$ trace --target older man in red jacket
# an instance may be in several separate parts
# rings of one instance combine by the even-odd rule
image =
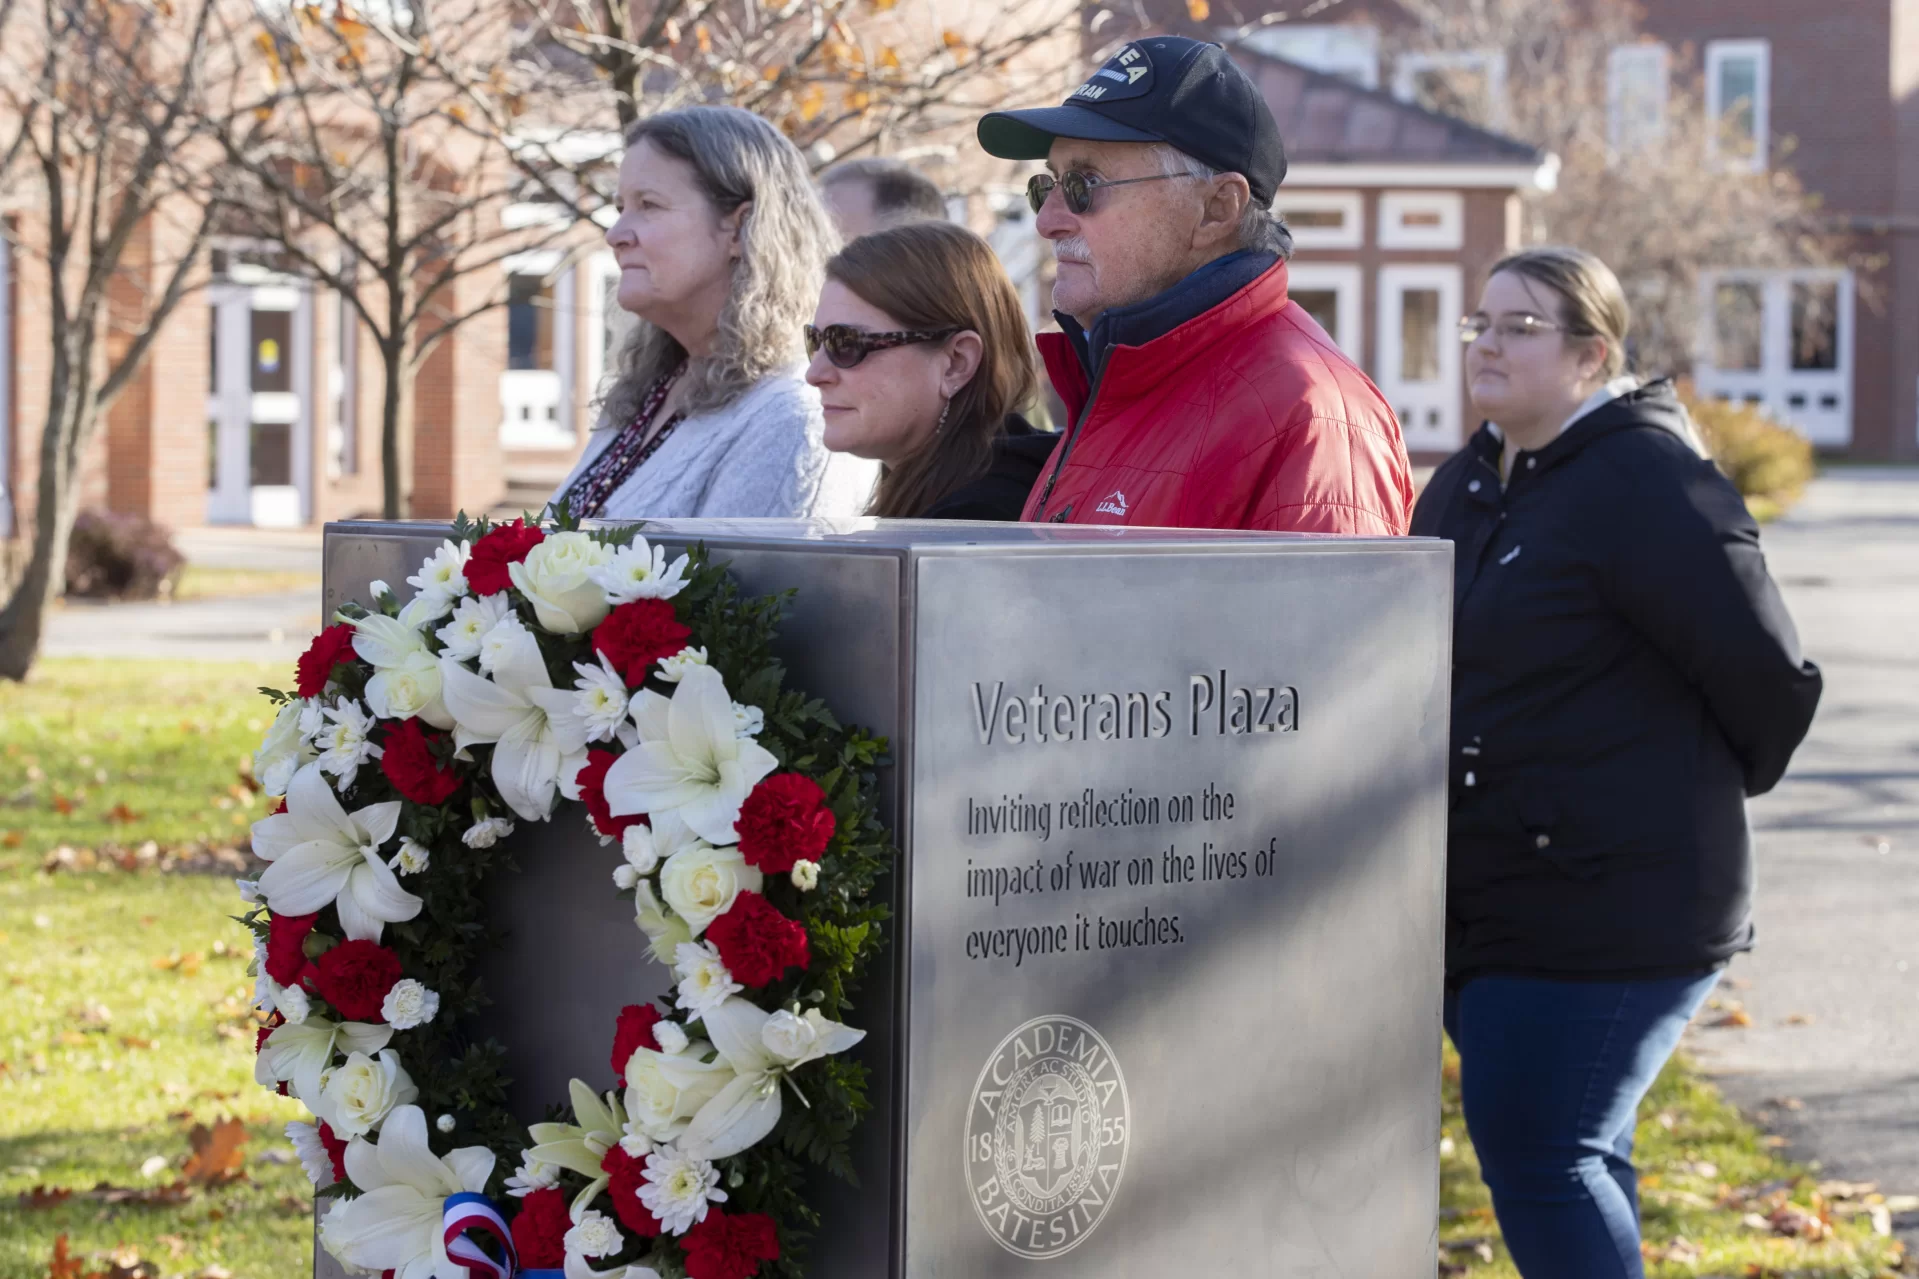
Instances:
[[[1054,302],[1063,332],[1038,339],[1050,375],[1070,419],[1023,512],[1028,521],[1401,535],[1407,531],[1413,492],[1403,439],[1394,414],[1372,383],[1288,295],[1290,236],[1271,208],[1287,165],[1275,121],[1256,88],[1218,46],[1167,35],[1130,42],[1058,107],[990,113],[977,128],[982,147],[1003,159],[1046,159],[1048,172],[1032,178],[1027,192],[1059,260]]]

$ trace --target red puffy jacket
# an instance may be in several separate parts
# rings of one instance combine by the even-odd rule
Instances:
[[[1027,501],[1021,519],[1095,524],[1296,531],[1367,535],[1405,535],[1414,493],[1398,420],[1377,389],[1288,294],[1288,271],[1283,260],[1214,308],[1142,345],[1113,348],[1090,408],[1088,374],[1065,334],[1040,335],[1040,351],[1071,422]]]

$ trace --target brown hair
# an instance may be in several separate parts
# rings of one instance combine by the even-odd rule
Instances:
[[[1037,387],[1037,370],[1033,344],[1017,293],[992,249],[977,235],[952,223],[920,222],[880,231],[855,239],[827,263],[826,274],[908,330],[956,328],[977,332],[984,348],[973,378],[951,398],[945,426],[923,447],[899,465],[885,468],[867,514],[890,518],[911,518],[922,514],[948,494],[983,475],[991,464],[994,441],[1003,433],[1007,415],[1031,402]]]
[[[1573,338],[1601,338],[1608,346],[1603,373],[1607,381],[1625,371],[1626,341],[1631,321],[1630,307],[1615,273],[1599,258],[1580,249],[1564,246],[1544,246],[1515,252],[1495,263],[1488,277],[1505,271],[1546,286],[1562,299],[1564,331]]]

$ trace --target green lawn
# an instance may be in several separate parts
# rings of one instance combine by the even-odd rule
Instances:
[[[302,1109],[254,1086],[243,931],[228,919],[238,904],[230,876],[119,870],[111,853],[155,841],[164,853],[231,846],[265,807],[242,781],[241,769],[268,717],[256,685],[290,683],[289,671],[237,665],[46,660],[26,686],[0,684],[0,1075],[0,1279],[46,1279],[55,1238],[65,1233],[77,1254],[129,1246],[164,1276],[294,1279],[306,1266],[310,1191],[280,1127]],[[1648,1243],[1653,1246],[1650,1275],[1875,1279],[1895,1266],[1898,1246],[1873,1234],[1869,1199],[1824,1197],[1805,1171],[1783,1160],[1699,1077],[1680,1064],[1668,1069],[1642,1113],[1640,1146]],[[1456,1066],[1449,1054],[1442,1173],[1444,1273],[1491,1279],[1511,1277],[1457,1107]],[[231,1115],[248,1123],[247,1181],[195,1194],[185,1205],[145,1206],[81,1197],[99,1182],[134,1191],[170,1183],[189,1151],[188,1129]],[[1790,1204],[1832,1217],[1832,1238],[1782,1237],[1762,1222]],[[80,1192],[55,1206],[35,1207],[22,1197],[38,1186]],[[65,846],[64,863],[101,866],[94,871],[42,870],[48,855]]]

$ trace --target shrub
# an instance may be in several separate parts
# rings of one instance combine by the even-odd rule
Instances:
[[[141,516],[88,510],[77,515],[70,539],[66,569],[66,591],[69,596],[105,599],[151,600],[169,588],[186,559],[173,545],[170,530]]]
[[[1688,407],[1711,456],[1744,497],[1754,516],[1763,522],[1778,517],[1798,500],[1815,471],[1813,445],[1796,431],[1769,418],[1756,406],[1688,396]]]

